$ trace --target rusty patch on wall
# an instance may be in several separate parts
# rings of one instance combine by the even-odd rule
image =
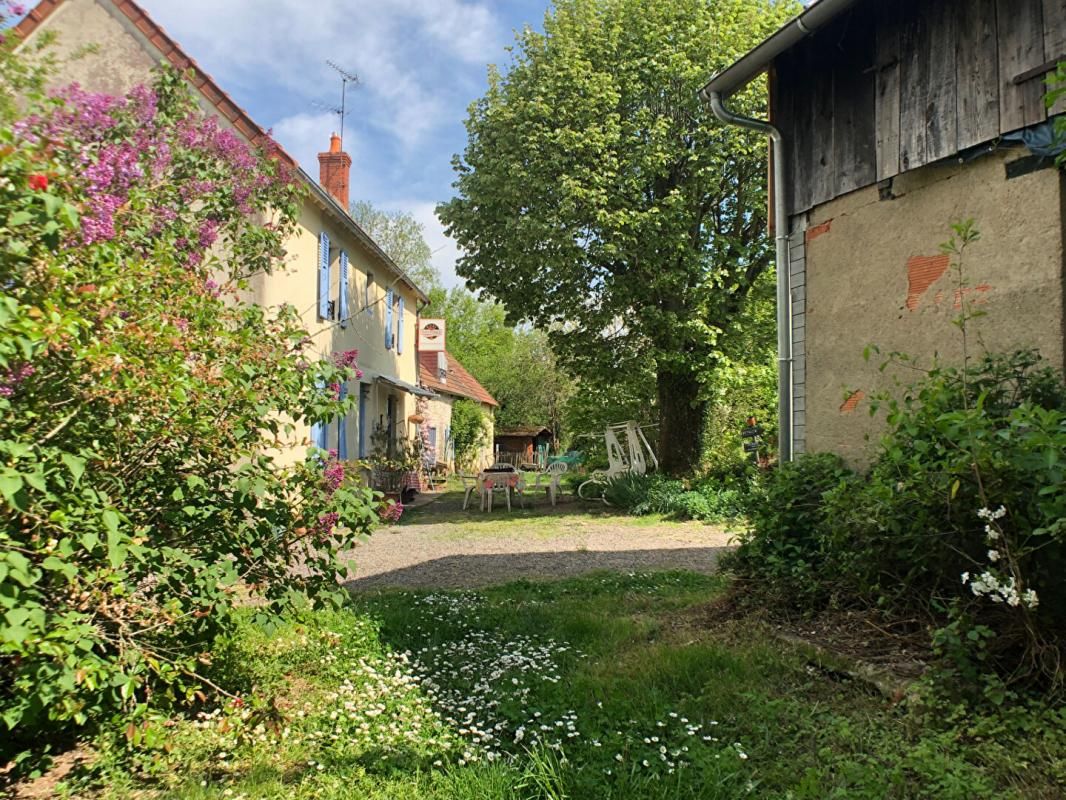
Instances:
[[[806,243],[809,243],[815,239],[829,232],[831,228],[832,219],[807,229],[805,236]]]
[[[861,390],[857,390],[850,393],[839,409],[840,413],[847,414],[854,412],[858,405],[865,397],[865,393]]]
[[[950,266],[950,258],[946,253],[934,256],[917,256],[910,258],[907,262],[908,290],[906,306],[910,311],[916,310],[924,293],[938,280],[943,276]]]

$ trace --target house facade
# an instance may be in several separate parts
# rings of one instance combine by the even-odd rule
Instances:
[[[307,189],[296,231],[286,244],[286,267],[251,279],[249,299],[267,308],[289,303],[299,311],[310,336],[309,355],[327,357],[356,349],[362,378],[340,388],[343,393],[358,397],[357,407],[349,416],[326,425],[297,426],[290,445],[279,457],[282,464],[302,460],[309,444],[336,450],[342,459],[369,457],[375,449],[396,449],[398,440],[415,436],[416,398],[433,394],[419,387],[416,342],[418,313],[428,298],[355,222],[348,212],[350,159],[335,135],[319,157],[319,181],[312,178],[171,39],[138,5],[130,0],[42,0],[15,29],[28,45],[48,31],[57,36],[51,49],[61,64],[56,84],[78,83],[86,90],[119,94],[150,80],[152,68],[162,63],[190,73],[191,84],[204,110],[251,144],[267,149],[288,164]],[[90,46],[95,50],[74,60],[67,57]]]
[[[1066,361],[1064,334],[1066,182],[1054,163],[1050,116],[1066,110],[1066,103],[1049,110],[1044,105],[1045,77],[1066,54],[1066,1],[1054,0],[820,0],[730,68],[713,77],[702,93],[727,120],[729,97],[765,71],[769,75],[771,119],[783,158],[774,190],[776,236],[782,237],[786,341],[780,357],[791,366],[784,384],[794,452],[833,451],[861,464],[884,419],[867,413],[871,396],[911,377],[880,371],[881,358],[863,359],[866,345],[914,356],[923,364],[961,361],[961,338],[954,322],[965,300],[986,314],[971,323],[982,347],[994,352],[1033,347],[1060,370]],[[951,235],[951,224],[973,219],[982,236],[965,251],[962,284],[951,256],[939,248]]]
[[[456,470],[454,442],[451,431],[452,409],[458,399],[468,399],[480,405],[485,421],[485,435],[472,463],[461,465],[465,468],[478,469],[489,466],[493,460],[494,414],[498,404],[491,394],[470,374],[456,358],[445,349],[446,321],[437,319],[419,319],[419,385],[432,391],[434,396],[422,402],[424,448],[427,452],[427,460],[446,465],[449,470]]]

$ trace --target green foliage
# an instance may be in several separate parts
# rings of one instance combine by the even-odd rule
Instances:
[[[708,401],[709,410],[703,450],[703,470],[711,478],[724,479],[746,472],[751,462],[751,456],[743,451],[739,433],[748,417],[754,416],[762,427],[768,450],[774,449],[777,438],[777,380],[775,272],[769,269],[757,281],[738,316],[719,340],[721,352],[712,369],[705,374],[704,395]]]
[[[472,400],[458,399],[452,405],[451,430],[454,446],[456,463],[461,467],[469,466],[480,448],[487,442],[487,422],[485,414],[480,405]]]
[[[736,519],[744,515],[747,507],[750,484],[744,481],[735,482],[730,485],[704,483],[689,487],[683,481],[669,479],[659,474],[640,475],[628,474],[609,480],[602,493],[609,505],[637,515],[657,514],[676,519],[691,519],[711,522]]]
[[[723,565],[755,581],[759,591],[791,604],[815,606],[834,591],[834,568],[826,562],[830,552],[826,544],[827,514],[826,495],[837,489],[842,497],[852,484],[852,474],[837,456],[831,454],[801,455],[797,460],[780,465],[763,476],[748,505],[750,528],[740,539],[740,547],[723,561]]]
[[[349,212],[353,218],[389,256],[400,268],[404,270],[420,289],[428,294],[432,290],[440,287],[440,275],[432,264],[432,251],[425,239],[425,227],[407,211],[385,211],[374,207],[369,201],[359,200],[350,204]]]
[[[370,493],[323,453],[286,470],[273,461],[278,445],[291,439],[291,421],[328,420],[351,407],[317,388],[352,378],[355,368],[311,362],[304,352],[307,336],[294,309],[267,310],[241,301],[251,276],[281,267],[285,239],[293,231],[300,189],[273,159],[260,157],[200,113],[180,75],[162,71],[151,90],[139,87],[127,99],[88,95],[73,89],[46,98],[38,89],[41,78],[3,46],[0,67],[6,81],[20,74],[18,108],[0,104],[0,423],[0,749],[0,761],[116,712],[137,721],[153,710],[192,701],[211,688],[202,675],[212,639],[232,627],[235,606],[252,601],[263,619],[293,605],[334,603],[342,598],[335,576],[348,570],[337,558],[373,521]]]
[[[464,252],[457,271],[472,284],[504,302],[511,322],[526,320],[549,333],[553,347],[574,374],[607,383],[650,364],[656,375],[664,463],[669,473],[691,473],[699,464],[705,408],[701,379],[714,364],[721,335],[740,313],[750,290],[771,263],[765,209],[765,139],[756,133],[720,124],[697,94],[710,74],[726,66],[784,22],[798,8],[794,3],[765,0],[566,0],[546,14],[543,34],[527,27],[519,35],[507,73],[490,70],[488,92],[470,108],[467,151],[455,161],[458,196],[437,211]],[[765,87],[757,82],[731,101],[741,113],[764,113]]]

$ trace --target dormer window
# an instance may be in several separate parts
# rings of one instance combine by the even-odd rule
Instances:
[[[446,383],[448,371],[447,358],[445,352],[441,351],[437,353],[437,362],[438,378],[442,383]]]

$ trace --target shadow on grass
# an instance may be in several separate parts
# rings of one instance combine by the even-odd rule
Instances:
[[[669,570],[687,570],[706,574],[714,572],[721,554],[733,548],[725,547],[691,547],[638,550],[600,551],[580,550],[576,551],[454,555],[434,559],[406,567],[353,580],[344,584],[350,591],[364,591],[391,587],[416,588],[477,588],[524,579],[542,580],[576,576],[599,571],[630,572]]]

